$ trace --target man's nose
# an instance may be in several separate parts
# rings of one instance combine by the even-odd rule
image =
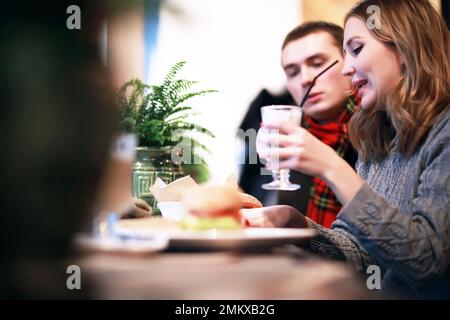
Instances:
[[[304,88],[308,87],[311,85],[314,76],[311,69],[309,68],[304,68],[301,73],[301,83]]]

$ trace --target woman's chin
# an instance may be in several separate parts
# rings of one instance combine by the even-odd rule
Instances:
[[[374,99],[369,99],[369,97],[364,97],[361,99],[360,106],[365,110],[372,110],[374,108],[375,104],[376,103],[372,100]]]

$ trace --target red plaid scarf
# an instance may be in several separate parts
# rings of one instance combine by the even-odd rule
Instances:
[[[348,135],[348,122],[353,112],[355,104],[350,98],[345,110],[336,122],[332,122],[324,124],[319,124],[309,117],[304,115],[304,127],[316,137],[320,140],[334,149],[340,157],[344,157],[350,146]],[[333,191],[327,185],[324,181],[316,177],[312,177],[312,186],[311,186],[306,215],[314,221],[328,228],[331,226],[342,206],[338,201]]]

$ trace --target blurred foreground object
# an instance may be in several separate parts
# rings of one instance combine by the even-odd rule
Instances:
[[[105,166],[114,128],[114,94],[106,71],[99,61],[96,39],[103,13],[98,1],[77,1],[82,10],[82,30],[69,30],[66,26],[68,2],[41,1],[35,4],[13,5],[3,9],[0,21],[0,54],[2,115],[0,119],[0,134],[2,138],[0,167],[5,188],[1,195],[0,234],[0,298],[69,298],[85,296],[88,290],[69,290],[66,284],[68,248],[73,234],[79,230],[85,220],[90,220],[98,186]]]
[[[109,158],[107,162],[105,174],[99,189],[97,202],[95,210],[97,215],[105,215],[109,213],[116,213],[123,218],[134,218],[141,217],[152,214],[152,209],[144,200],[132,197],[131,182],[133,165],[135,158],[137,140],[134,134],[120,134],[115,139],[113,143]]]

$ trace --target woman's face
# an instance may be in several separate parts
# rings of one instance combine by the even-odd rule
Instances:
[[[397,52],[380,41],[371,34],[362,20],[355,17],[350,17],[347,22],[344,31],[344,66],[341,74],[352,77],[352,85],[357,89],[358,95],[361,100],[361,107],[365,109],[386,110],[385,104],[386,98],[397,84],[401,77],[401,57]]]

